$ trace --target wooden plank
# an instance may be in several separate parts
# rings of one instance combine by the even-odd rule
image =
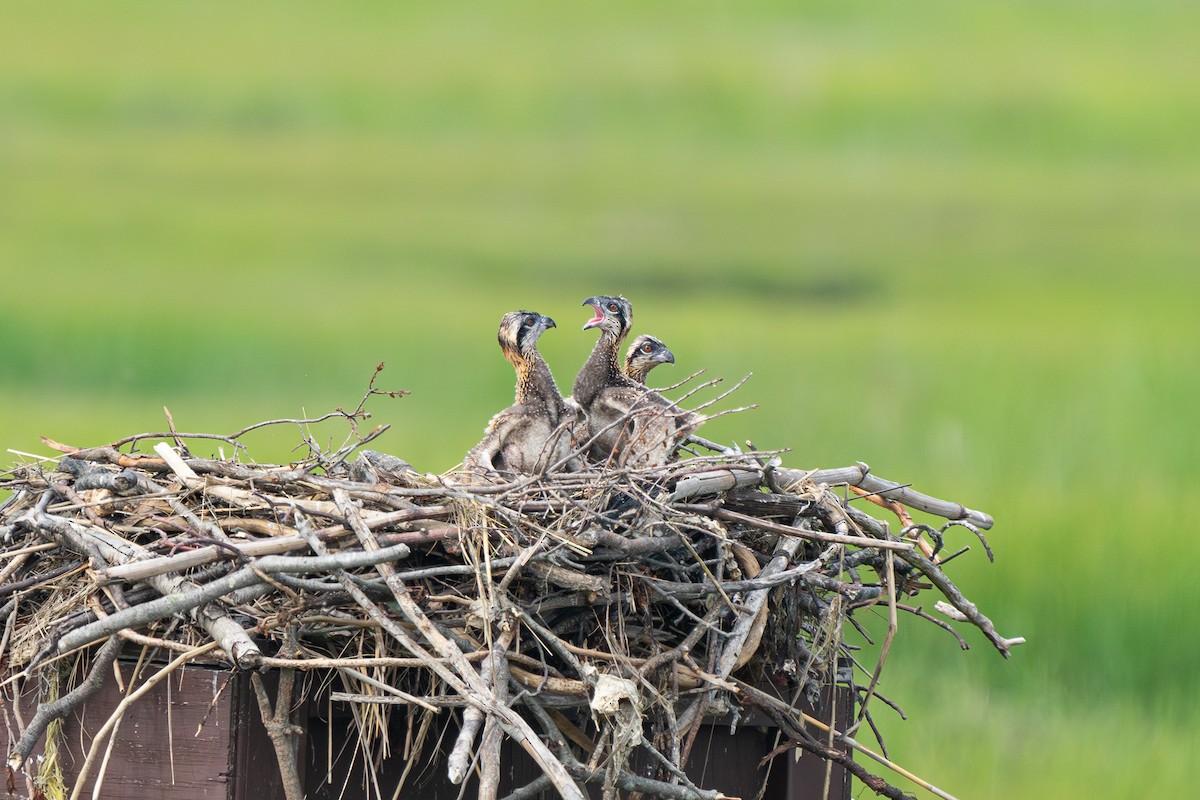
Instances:
[[[146,694],[130,707],[113,738],[113,748],[100,795],[108,800],[283,800],[277,764],[246,676],[204,666],[187,666]],[[60,740],[59,756],[67,786],[73,786],[95,732],[104,724],[123,697],[111,676],[83,710],[66,718]],[[22,717],[28,721],[34,713],[36,688],[30,687],[22,696]],[[99,764],[85,782],[83,796],[90,798]],[[6,754],[10,744],[7,733],[0,724],[0,746]],[[122,673],[128,678],[134,665],[121,662]],[[17,779],[17,789],[23,797],[23,780]],[[40,743],[30,763],[44,750]],[[274,694],[274,681],[268,680],[268,691]]]
[[[110,800],[224,800],[228,797],[229,769],[229,742],[233,730],[229,692],[221,692],[231,673],[211,669],[190,668],[181,670],[171,679],[157,686],[128,709],[112,740],[112,751],[100,796]],[[60,737],[59,758],[67,785],[73,786],[95,732],[104,724],[123,697],[111,676],[80,713],[67,716]],[[26,721],[33,715],[35,691],[32,687],[22,697]],[[85,796],[91,796],[98,770],[98,763],[85,783]],[[133,665],[122,662],[121,669],[128,677]],[[0,739],[7,753],[7,735],[0,731]],[[34,756],[43,751],[40,743]]]

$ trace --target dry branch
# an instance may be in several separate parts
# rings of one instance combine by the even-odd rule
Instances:
[[[52,721],[62,718],[78,708],[89,698],[95,695],[103,685],[106,676],[120,652],[123,641],[113,636],[97,652],[87,677],[75,688],[55,701],[41,704],[14,747],[8,761],[9,767],[15,770],[20,769]]]

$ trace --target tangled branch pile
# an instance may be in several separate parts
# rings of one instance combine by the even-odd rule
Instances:
[[[680,800],[717,800],[718,792],[693,784],[681,769],[705,713],[756,708],[776,723],[789,744],[843,765],[876,791],[896,798],[903,794],[850,757],[854,748],[888,765],[849,735],[870,716],[882,663],[860,664],[845,632],[856,626],[855,611],[877,605],[891,613],[909,612],[952,631],[952,626],[905,601],[921,591],[935,596],[947,617],[975,625],[1004,656],[1019,639],[1005,639],[943,572],[942,534],[952,525],[979,532],[992,524],[988,516],[872,476],[865,466],[807,472],[782,468],[775,454],[726,451],[687,458],[661,468],[543,475],[495,486],[417,473],[401,460],[360,448],[383,430],[358,434],[359,407],[348,419],[352,430],[343,447],[325,453],[308,437],[309,457],[286,467],[248,463],[237,442],[248,430],[229,436],[148,433],[92,450],[57,445],[61,459],[17,466],[0,483],[13,493],[0,510],[0,655],[7,694],[57,660],[91,655],[89,677],[74,691],[19,725],[8,765],[19,771],[51,721],[80,704],[105,676],[123,645],[161,648],[176,655],[166,670],[205,653],[243,670],[279,669],[290,682],[294,670],[327,669],[343,683],[333,699],[422,715],[423,724],[448,713],[463,714],[448,770],[456,783],[478,768],[481,797],[496,797],[501,740],[510,736],[538,762],[543,777],[512,795],[527,798],[547,789],[580,800],[586,783]],[[785,684],[795,700],[835,681],[857,699],[857,716],[833,731],[760,687]],[[238,459],[193,458],[183,443],[201,438],[231,442]],[[379,714],[356,715],[363,754],[380,759]],[[286,725],[273,732],[286,782],[294,771]],[[951,520],[941,529],[912,522],[908,506]],[[140,442],[175,438],[150,454],[137,452]],[[861,509],[874,502],[894,524]]]

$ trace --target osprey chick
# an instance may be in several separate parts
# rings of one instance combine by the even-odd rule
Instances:
[[[673,354],[660,339],[643,333],[635,339],[626,353],[624,365],[624,374],[633,381],[645,385],[648,373],[657,366],[666,363],[674,364],[675,360]]]
[[[698,418],[622,373],[618,349],[630,330],[633,306],[622,296],[594,296],[585,300],[583,305],[590,305],[596,314],[582,328],[600,328],[600,338],[576,377],[572,395],[586,414],[588,432],[591,442],[590,455],[598,463],[642,467],[663,465],[671,460],[679,443],[698,426]]]
[[[503,354],[516,370],[515,404],[493,416],[487,427],[484,438],[464,457],[463,470],[482,474],[497,473],[505,477],[538,472],[558,464],[560,468],[574,469],[574,461],[565,462],[571,451],[571,431],[575,417],[560,394],[549,368],[536,346],[540,335],[556,325],[552,318],[530,311],[514,311],[504,315],[499,326],[498,339]]]

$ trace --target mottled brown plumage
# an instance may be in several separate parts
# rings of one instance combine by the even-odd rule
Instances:
[[[675,363],[673,354],[660,339],[643,333],[635,339],[626,353],[624,365],[624,374],[633,381],[645,385],[648,373],[657,366],[666,363]]]
[[[538,339],[544,331],[556,325],[551,318],[531,311],[513,311],[503,316],[498,332],[498,340],[504,356],[514,367],[517,379],[514,404],[494,416],[488,424],[484,438],[464,457],[463,470],[483,474],[495,473],[504,477],[534,473],[558,465],[558,469],[575,469],[578,465],[569,458],[576,412],[570,408],[559,392],[550,370],[536,346]]]
[[[592,306],[596,315],[584,325],[584,330],[595,327],[602,331],[599,340],[574,381],[573,396],[585,413],[592,459],[603,464],[644,467],[664,464],[671,460],[678,445],[698,424],[698,419],[660,395],[624,375],[619,358],[619,349],[631,326],[632,306],[625,298],[618,296],[597,296],[586,299],[583,304]]]

